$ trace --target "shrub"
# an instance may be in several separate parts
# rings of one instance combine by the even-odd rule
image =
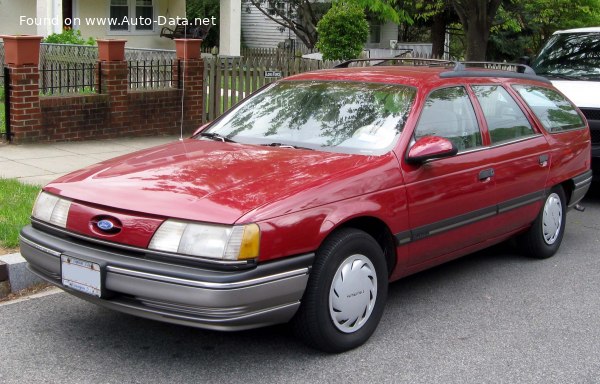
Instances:
[[[54,33],[45,38],[43,42],[47,43],[62,44],[89,45],[95,45],[95,41],[94,38],[90,37],[85,41],[81,35],[81,30],[65,29],[62,33],[58,34]]]
[[[369,26],[363,9],[355,5],[349,5],[342,2],[337,2],[332,7],[323,17],[319,22],[317,26],[319,37],[316,46],[323,55],[323,60],[345,60],[359,57],[369,34]]]

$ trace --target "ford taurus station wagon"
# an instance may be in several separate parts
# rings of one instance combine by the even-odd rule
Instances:
[[[99,163],[63,177],[45,186],[34,206],[31,223],[21,231],[21,251],[33,272],[77,297],[111,309],[156,320],[216,330],[239,330],[288,322],[308,345],[333,353],[361,346],[374,332],[382,315],[390,282],[516,236],[524,254],[538,259],[555,255],[564,236],[567,210],[578,206],[590,184],[590,134],[585,118],[549,81],[528,69],[522,73],[431,61],[420,67],[397,61],[395,65],[339,68],[299,74],[270,84],[197,132],[190,138]]]

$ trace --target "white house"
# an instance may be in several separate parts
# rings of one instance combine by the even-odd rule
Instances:
[[[242,40],[244,45],[250,48],[275,48],[280,44],[284,44],[290,40],[295,40],[296,44],[300,44],[301,40],[297,38],[293,32],[272,20],[251,4],[248,1],[242,4],[241,24],[242,28]],[[390,40],[397,40],[398,36],[398,25],[391,22],[382,23],[376,22],[370,22],[370,35],[365,48],[390,48]],[[285,2],[281,4],[285,7]]]
[[[84,38],[91,37],[96,39],[115,38],[127,39],[129,47],[173,49],[175,45],[171,40],[159,37],[162,26],[157,22],[163,22],[167,24],[169,20],[185,17],[185,0],[18,0],[0,0],[0,34],[35,34],[46,36],[52,33],[59,33],[66,27],[80,30]],[[130,23],[122,23],[125,16]]]

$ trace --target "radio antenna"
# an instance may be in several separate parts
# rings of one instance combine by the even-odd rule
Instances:
[[[187,53],[187,48],[188,44],[184,42],[184,57],[183,64],[179,66],[179,77],[181,80],[182,87],[181,94],[181,107],[180,130],[180,135],[179,140],[183,142],[183,135],[184,113],[185,90],[186,70],[185,72]],[[187,39],[187,9],[186,11],[186,24],[184,27],[184,39]]]

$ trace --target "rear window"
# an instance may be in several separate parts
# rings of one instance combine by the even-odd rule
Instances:
[[[559,132],[567,130],[584,128],[585,124],[573,104],[556,91],[544,87],[524,85],[513,85],[514,89],[518,92],[534,113],[548,132],[553,133]]]

